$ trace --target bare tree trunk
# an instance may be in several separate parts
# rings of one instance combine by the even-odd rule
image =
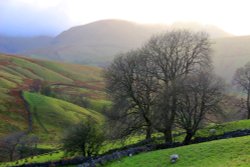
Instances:
[[[165,142],[171,144],[173,142],[172,135],[172,127],[174,123],[176,112],[176,103],[177,101],[176,94],[174,94],[173,99],[171,113],[169,121],[168,120],[168,125],[166,127],[164,134],[165,138]],[[175,90],[174,92],[176,92]]]
[[[247,112],[248,116],[247,114],[247,119],[250,119],[250,90],[249,88],[247,95],[247,110],[248,114]]]
[[[246,102],[246,108],[245,108],[247,111],[247,119],[250,119],[250,76],[249,78],[250,70],[250,62],[248,62],[248,63],[244,65],[246,66],[237,69],[234,75],[233,82],[233,84],[242,89],[243,92],[247,94],[247,98],[245,102]]]
[[[9,156],[10,156],[9,159],[11,161],[13,161],[13,157],[11,153]]]
[[[169,127],[165,129],[164,135],[165,143],[171,144],[173,142],[172,139],[172,129],[173,128]]]
[[[150,119],[145,115],[143,116],[147,124],[146,129],[146,138],[144,139],[151,139],[152,135],[152,125]]]
[[[10,156],[9,154],[10,158],[9,156],[11,162],[12,160],[13,162],[14,158],[15,148],[14,148],[10,150]]]
[[[190,142],[194,134],[192,131],[187,130],[186,133],[186,134],[185,138],[183,142],[185,145],[190,144]]]
[[[146,133],[146,138],[144,139],[151,139],[152,135],[152,130],[151,126],[147,126]]]

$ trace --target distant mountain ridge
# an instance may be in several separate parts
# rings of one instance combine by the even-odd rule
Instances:
[[[25,52],[26,50],[30,50],[43,47],[48,47],[53,38],[53,37],[46,36],[30,37],[15,37],[1,36],[0,34],[0,52],[12,54],[15,54]]]
[[[63,32],[54,38],[50,37],[46,39],[33,38],[21,45],[15,41],[22,40],[28,40],[26,39],[18,39],[10,44],[5,42],[0,43],[0,52],[6,53],[23,54],[32,57],[57,60],[76,63],[98,65],[104,65],[112,60],[115,54],[139,47],[154,34],[165,31],[169,29],[184,28],[188,28],[194,30],[201,30],[209,32],[213,38],[233,36],[216,27],[203,25],[196,23],[176,23],[172,25],[148,24],[139,24],[132,22],[121,20],[102,20],[84,25],[73,27]],[[2,40],[6,42],[6,39]]]
[[[130,50],[139,47],[148,39],[153,35],[170,29],[186,28],[195,31],[205,31],[209,33],[212,39],[213,59],[216,72],[228,80],[231,80],[233,74],[236,69],[237,68],[244,65],[248,61],[250,61],[250,36],[237,37],[230,34],[215,26],[209,25],[202,25],[198,23],[178,22],[171,25],[143,24],[139,24],[132,22],[120,20],[102,20],[84,25],[73,27],[61,33],[55,37],[18,38],[0,37],[0,52],[25,55],[31,57],[54,60],[99,66],[106,66],[113,59],[116,54]]]

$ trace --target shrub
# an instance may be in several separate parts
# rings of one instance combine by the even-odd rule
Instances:
[[[63,148],[66,152],[67,153],[74,153],[72,154],[78,153],[84,156],[85,157],[93,156],[98,154],[100,147],[104,140],[104,134],[100,126],[97,126],[97,125],[93,120],[89,119],[85,122],[81,122],[75,125],[66,131],[66,132],[62,140]]]

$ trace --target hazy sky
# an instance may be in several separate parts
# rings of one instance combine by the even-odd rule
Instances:
[[[186,21],[199,22],[203,24],[212,24],[217,26],[232,34],[239,35],[250,35],[250,0],[0,0],[0,34],[23,36],[27,35],[31,36],[36,35],[55,35],[73,26],[87,23],[102,19],[120,19],[129,20],[141,23],[171,23],[181,21]]]

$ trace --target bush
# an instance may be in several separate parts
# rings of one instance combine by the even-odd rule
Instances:
[[[67,130],[62,140],[63,148],[66,152],[67,153],[74,153],[72,154],[78,153],[85,157],[94,156],[92,155],[97,155],[104,140],[104,134],[100,126],[96,126],[98,125],[92,120],[88,119],[85,123],[81,122],[75,125],[74,126]]]

